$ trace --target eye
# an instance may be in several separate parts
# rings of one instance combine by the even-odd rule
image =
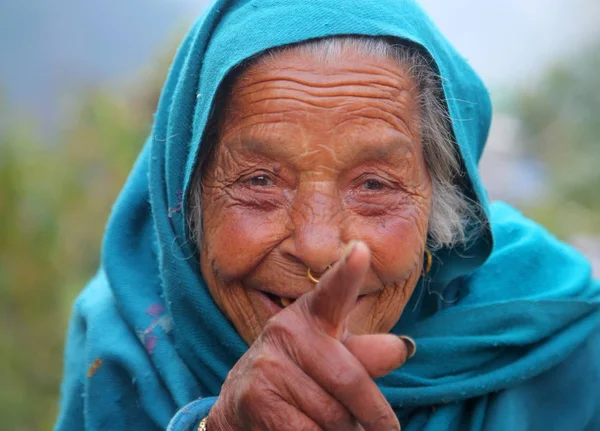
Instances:
[[[362,186],[364,190],[373,191],[378,191],[382,190],[386,187],[384,183],[380,181],[373,179],[369,179],[365,181],[364,181],[362,185]]]
[[[249,179],[248,182],[251,186],[260,187],[268,187],[274,185],[273,181],[269,176],[265,175],[258,175]]]

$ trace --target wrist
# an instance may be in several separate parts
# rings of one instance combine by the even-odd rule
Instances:
[[[208,397],[204,398],[198,399],[182,407],[171,420],[167,427],[167,431],[197,431],[199,423],[202,419],[206,417],[216,401],[216,397]]]

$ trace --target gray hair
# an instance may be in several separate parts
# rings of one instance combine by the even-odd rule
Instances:
[[[377,58],[392,58],[409,73],[418,90],[421,119],[421,136],[424,156],[432,182],[432,198],[429,218],[427,247],[432,250],[464,244],[467,240],[466,226],[470,219],[479,220],[481,216],[478,204],[467,197],[463,192],[460,185],[460,179],[463,175],[461,163],[451,129],[451,120],[447,111],[440,78],[431,59],[415,46],[407,43],[398,44],[381,37],[342,36],[319,39],[281,48],[274,48],[249,61],[244,66],[262,61],[268,61],[283,51],[293,50],[326,63],[336,61],[352,52],[357,52]],[[205,136],[204,155],[199,158],[191,186],[189,219],[191,232],[199,247],[202,237],[201,209],[202,191],[202,166],[216,147],[215,130],[207,132],[212,137]],[[210,127],[216,128],[216,121],[213,117]]]

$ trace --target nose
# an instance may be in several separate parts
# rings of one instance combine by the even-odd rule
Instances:
[[[299,261],[305,266],[316,276],[321,274],[327,270],[328,266],[336,262],[339,258],[343,245],[341,237],[341,223],[343,219],[341,200],[337,194],[318,192],[309,192],[305,193],[298,193],[291,208],[290,221],[292,228],[292,233],[289,238],[282,243],[283,252]]]

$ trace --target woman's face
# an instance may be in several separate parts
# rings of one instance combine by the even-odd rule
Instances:
[[[316,286],[307,278],[307,267],[317,277],[339,258],[345,244],[354,239],[363,240],[372,251],[371,267],[354,310],[350,314],[349,330],[357,334],[388,332],[398,320],[420,277],[431,201],[431,184],[420,141],[420,117],[417,91],[411,78],[395,61],[377,59],[355,52],[348,52],[345,60],[328,62],[288,51],[248,68],[233,85],[219,128],[217,150],[203,173],[203,240],[201,254],[202,271],[214,300],[249,345],[255,340],[268,320],[284,306]]]

